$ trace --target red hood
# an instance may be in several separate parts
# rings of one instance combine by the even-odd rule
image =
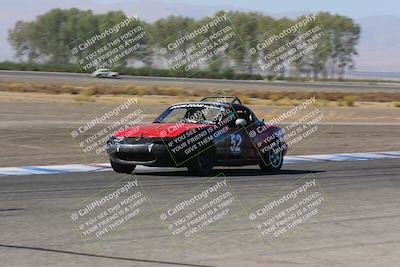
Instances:
[[[114,136],[119,137],[140,137],[142,136],[148,138],[157,138],[161,137],[165,138],[172,137],[172,138],[180,135],[185,132],[195,128],[208,127],[208,125],[202,124],[165,123],[153,123],[151,124],[135,125],[135,126],[115,133]]]

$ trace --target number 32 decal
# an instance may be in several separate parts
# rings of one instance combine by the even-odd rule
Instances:
[[[240,134],[232,134],[231,136],[230,134],[231,140],[230,145],[230,149],[233,154],[240,154],[241,152],[241,147],[240,147],[242,143],[242,138]]]

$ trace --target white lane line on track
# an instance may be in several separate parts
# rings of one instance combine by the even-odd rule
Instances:
[[[37,166],[7,167],[0,167],[0,176],[16,176],[40,174],[70,173],[83,172],[91,172],[108,171],[112,170],[109,163],[96,163],[92,164],[75,164],[59,165]],[[389,159],[400,158],[400,151],[388,151],[384,152],[354,153],[329,154],[311,155],[287,156],[284,159],[284,164],[289,164],[315,162],[329,162],[352,161],[372,160],[381,159]],[[156,170],[156,167],[137,166],[136,170]]]

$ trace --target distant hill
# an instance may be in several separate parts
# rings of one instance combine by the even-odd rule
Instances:
[[[378,16],[374,17],[369,17],[358,19],[355,21],[360,24],[362,30],[360,42],[358,49],[360,55],[357,59],[357,69],[367,71],[387,71],[400,72],[400,30],[398,29],[400,25],[400,17],[394,16]]]

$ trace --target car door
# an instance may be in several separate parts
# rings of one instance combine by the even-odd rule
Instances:
[[[253,144],[248,134],[248,128],[253,127],[252,125],[254,121],[252,120],[250,111],[246,108],[242,106],[238,105],[234,107],[235,119],[229,123],[229,129],[227,133],[226,132],[225,144],[227,156],[228,160],[240,161],[244,161],[253,160],[257,158],[257,154]],[[244,119],[247,124],[245,127],[238,127],[235,122],[238,119]]]

